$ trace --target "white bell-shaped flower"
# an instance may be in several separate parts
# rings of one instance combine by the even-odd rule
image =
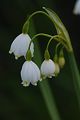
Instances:
[[[9,53],[11,53],[9,54],[14,53],[15,57],[15,59],[18,59],[18,57],[23,56],[25,57],[30,43],[31,39],[28,34],[25,34],[21,33],[20,35],[15,38],[11,45],[11,47]],[[33,57],[34,47],[34,46],[32,42],[30,47],[31,53]]]
[[[48,60],[44,60],[41,66],[41,74],[43,78],[50,77],[48,78],[52,78],[52,76],[56,76],[54,74],[55,70],[55,66],[54,62],[50,59]]]
[[[25,61],[22,67],[21,74],[22,82],[23,86],[26,86],[24,87],[29,86],[30,82],[31,84],[36,86],[38,81],[40,80],[40,71],[37,65],[32,61]]]
[[[80,14],[80,0],[77,0],[74,7],[73,12],[73,13],[77,15],[78,14]]]

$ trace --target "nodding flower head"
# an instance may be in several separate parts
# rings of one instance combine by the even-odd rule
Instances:
[[[41,74],[43,78],[50,77],[48,78],[52,78],[52,76],[54,76],[55,69],[55,65],[53,61],[50,59],[48,60],[44,60],[41,66]]]
[[[18,57],[22,56],[26,57],[26,54],[30,43],[31,39],[28,34],[24,34],[22,33],[16,37],[12,43],[10,49],[9,53],[12,54],[10,53],[14,53],[15,57],[15,59],[18,59]],[[33,57],[34,47],[34,46],[32,42],[30,47],[31,53]]]
[[[22,67],[21,72],[21,74],[22,82],[23,86],[27,87],[25,86],[29,86],[30,82],[31,84],[36,86],[38,81],[42,78],[40,78],[41,76],[40,75],[40,71],[37,65],[32,61],[25,61]]]

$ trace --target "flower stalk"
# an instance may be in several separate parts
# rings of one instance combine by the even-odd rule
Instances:
[[[49,112],[50,116],[52,120],[61,120],[56,106],[54,95],[53,96],[49,85],[49,84],[47,80],[45,80],[41,83],[40,84],[40,89],[42,93],[43,97],[45,101],[45,103]]]
[[[11,46],[10,53],[12,53],[13,52],[15,56],[22,56],[26,57],[26,60],[22,67],[21,73],[22,83],[24,87],[29,86],[30,83],[36,86],[38,81],[41,79],[41,75],[42,75],[46,78],[47,77],[52,78],[53,75],[54,77],[54,72],[57,76],[60,71],[60,66],[63,67],[65,63],[65,60],[63,54],[63,50],[62,48],[61,54],[59,50],[60,56],[60,60],[58,59],[57,52],[57,48],[61,43],[63,48],[65,47],[68,53],[69,60],[72,73],[74,86],[76,93],[77,98],[80,108],[80,76],[76,63],[74,55],[73,50],[70,39],[69,35],[65,27],[60,19],[55,12],[50,9],[44,7],[42,8],[46,11],[45,12],[41,11],[34,12],[28,19],[23,26],[22,33],[22,34],[17,37],[14,41]],[[35,34],[31,40],[30,38],[27,33],[28,33],[30,21],[33,16],[37,14],[43,14],[47,16],[51,21],[54,25],[57,31],[57,35],[50,35],[43,33]],[[55,104],[55,101],[50,88],[49,84],[47,80],[46,81],[44,80],[40,85],[40,89],[44,98],[46,105],[50,114],[52,120],[60,120],[60,117],[57,108]],[[31,60],[32,56],[33,58],[34,48],[33,41],[37,39],[36,38],[39,36],[44,36],[50,38],[45,51],[45,56],[44,54],[45,59],[42,64],[41,67],[41,72],[40,70],[36,64],[32,61]],[[50,55],[48,51],[49,46],[52,40],[56,40],[58,43],[56,47],[55,55],[55,63],[50,58]],[[36,63],[38,60],[38,64],[40,63],[41,65],[41,55],[38,55],[39,57],[34,60]],[[36,44],[35,45],[36,49],[38,53],[39,54],[40,54],[39,48],[38,48]],[[56,62],[56,70],[55,68],[55,64]],[[32,48],[31,50],[31,46],[32,44]],[[31,31],[34,32],[34,31],[35,30]],[[59,61],[59,65],[58,63]]]
[[[79,106],[79,110],[80,108],[80,75],[76,62],[75,57],[73,52],[69,52],[71,53],[68,53],[69,62],[72,74],[74,87],[75,89],[77,99]]]
[[[52,94],[52,92],[48,82],[47,77],[45,81],[44,79],[43,82],[40,82],[39,86],[43,97],[48,111],[51,118],[51,120],[61,120],[58,110],[56,104],[54,96],[54,94]],[[38,46],[37,37],[36,40],[35,48],[37,51],[36,52],[36,56],[38,56],[36,60],[34,57],[34,61],[39,65],[41,64],[42,60],[42,58],[40,50]],[[32,21],[32,26],[31,33],[35,34],[35,28],[33,23]]]

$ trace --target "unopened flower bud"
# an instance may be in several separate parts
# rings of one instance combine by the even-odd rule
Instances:
[[[59,58],[58,62],[60,67],[63,68],[64,64],[65,66],[65,61],[64,57],[59,57]]]
[[[54,73],[56,77],[60,72],[60,68],[58,63],[55,63],[55,72]]]

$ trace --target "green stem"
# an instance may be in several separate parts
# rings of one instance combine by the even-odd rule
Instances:
[[[22,31],[24,33],[28,32],[28,29],[29,29],[29,24],[28,23],[32,17],[38,14],[42,14],[48,17],[52,21],[52,23],[54,23],[53,20],[50,15],[47,13],[42,11],[37,11],[31,14],[23,26]],[[65,40],[64,38],[61,37],[61,36],[59,36],[60,40],[56,38],[54,39],[60,41],[61,40],[61,43],[66,47],[66,49],[69,51],[69,48],[67,46],[68,44],[71,45],[69,40],[69,42]],[[27,31],[25,31],[27,26],[28,26]],[[42,8],[45,10],[45,7]],[[71,48],[71,51],[72,51],[72,48]],[[26,26],[26,25],[28,25]],[[67,48],[68,48],[68,49]]]
[[[47,80],[43,80],[45,81],[40,82],[40,86],[39,84],[41,92],[43,96],[45,102],[49,113],[52,120],[60,120],[60,118],[56,105],[54,98],[54,94],[53,96],[49,85],[49,84]],[[42,61],[42,57],[40,51],[40,49],[38,48],[38,44],[37,40],[35,46],[36,52],[36,56],[34,56],[34,61],[39,65],[41,65]],[[34,28],[34,24],[32,24],[32,29],[31,33],[33,33],[33,35],[36,33]],[[38,56],[37,58],[35,57]]]
[[[24,24],[22,29],[22,32],[25,33],[26,27],[28,26],[28,29],[29,29],[29,26],[28,25],[30,24],[26,24],[29,23],[30,19],[34,16],[38,14],[42,14],[48,17],[49,19],[51,19],[48,14],[42,11],[37,11],[31,14]],[[27,30],[26,32],[28,32]],[[26,25],[27,25],[27,26]]]
[[[68,52],[69,61],[70,65],[73,78],[74,88],[75,88],[76,96],[78,101],[79,107],[80,109],[80,76],[78,68],[76,62],[74,55],[73,51],[72,53],[71,51],[69,54]]]
[[[32,39],[33,42],[33,38],[34,39],[39,36],[51,37],[53,37],[51,35],[43,33],[39,33],[39,34],[34,35]]]
[[[59,47],[61,43],[58,43],[56,46],[55,50],[55,54],[53,60],[56,64],[58,61],[58,47]]]
[[[49,18],[51,19],[48,14],[42,11],[37,11],[33,13],[29,16],[28,20],[30,20],[33,16],[37,14],[41,14],[45,15]]]
[[[40,83],[40,88],[43,95],[43,97],[45,101],[47,107],[52,120],[60,120],[59,114],[57,110],[55,101],[53,96],[52,95],[52,94],[49,84],[47,80],[43,80],[45,81],[41,81],[44,83]]]
[[[50,44],[52,40],[55,40],[53,39],[59,35],[54,35],[56,36],[52,36],[49,41],[47,45],[46,49],[48,49]]]
[[[60,36],[58,35],[54,35],[54,36],[47,34],[43,33],[39,33],[39,34],[34,35],[32,39],[31,40],[31,41],[29,45],[29,50],[31,45],[31,44],[35,39],[36,38],[40,36],[43,36],[51,38],[50,39],[47,45],[46,49],[48,49],[49,46],[52,40],[55,40],[63,44],[66,49],[68,50],[67,46],[66,45],[63,41],[63,39],[61,39],[59,41],[58,36],[60,38]]]
[[[56,46],[55,52],[57,55],[58,47],[59,47],[61,43],[58,43]]]
[[[55,35],[51,37],[47,45],[46,49],[48,49],[50,44],[52,40],[56,40],[57,41],[61,43],[59,44],[61,44],[65,47],[67,51],[69,50],[66,44],[63,40],[62,37],[59,36],[59,35]]]
[[[27,23],[29,22],[32,17],[38,14],[42,14],[48,17],[52,22],[53,24],[53,21],[51,17],[45,12],[41,11],[37,11],[33,13],[32,13],[27,20],[23,26],[22,31],[23,33],[27,33],[25,32],[25,28],[28,26],[29,27]],[[60,41],[61,41],[61,42],[66,48],[68,51],[70,49],[67,49],[68,48],[67,45],[68,44],[66,40],[60,36],[56,35],[60,38],[60,40],[56,37],[55,36],[55,40]],[[40,36],[38,34],[33,37],[38,37],[37,36],[37,35]],[[27,27],[27,31],[28,33],[28,29]],[[45,7],[42,8],[45,9]],[[26,27],[26,25],[27,25],[27,26]],[[42,34],[43,34],[43,33],[42,32]],[[33,39],[34,39],[35,38],[33,38]],[[30,44],[31,46],[31,43]],[[29,47],[30,49],[30,46]]]
[[[40,36],[43,36],[51,38],[52,36],[48,34],[43,33],[39,33],[39,34],[34,35],[32,39],[31,40],[30,44],[29,45],[29,50],[31,45],[31,44],[35,39],[36,38]]]

